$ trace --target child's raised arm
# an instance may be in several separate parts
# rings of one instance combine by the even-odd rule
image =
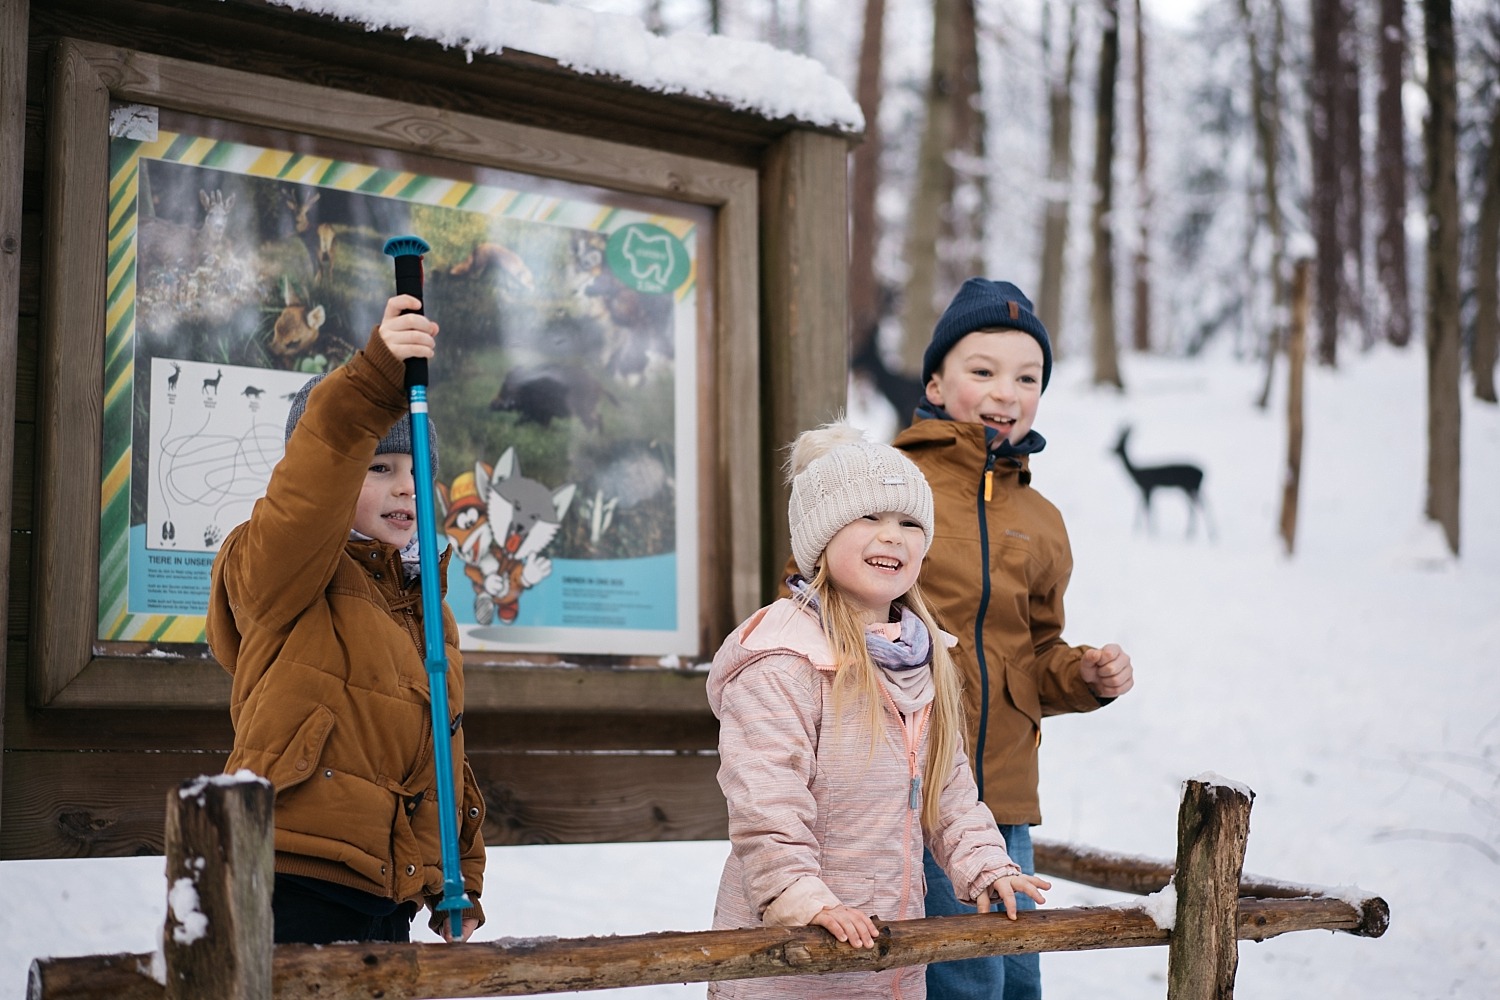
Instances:
[[[422,308],[421,301],[410,295],[401,294],[392,297],[387,301],[378,333],[392,355],[403,361],[412,358],[430,358],[434,356],[435,338],[439,331],[438,324],[419,313],[405,311]]]

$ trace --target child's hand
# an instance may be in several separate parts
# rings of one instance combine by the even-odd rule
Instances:
[[[826,907],[811,918],[811,923],[823,927],[841,942],[846,942],[858,948],[872,948],[879,932],[870,917],[858,910],[845,905],[834,907]]]
[[[460,941],[468,941],[479,925],[479,917],[466,917],[462,920]],[[455,943],[451,934],[451,924],[445,915],[438,929],[445,943]]]
[[[1113,698],[1125,694],[1133,687],[1133,670],[1130,657],[1116,644],[1111,643],[1099,648],[1085,651],[1080,666],[1081,677],[1097,698]]]
[[[402,313],[406,310],[421,308],[422,302],[411,295],[395,295],[387,301],[382,320],[377,332],[390,352],[397,358],[403,361],[412,358],[430,358],[434,356],[435,338],[439,329],[437,324],[418,313]]]
[[[1036,876],[1020,874],[1011,876],[1003,876],[995,881],[981,896],[976,902],[976,910],[981,913],[991,912],[993,901],[1003,901],[1004,908],[1009,919],[1017,919],[1016,892],[1022,892],[1039,904],[1046,903],[1041,890],[1051,888],[1051,883]]]

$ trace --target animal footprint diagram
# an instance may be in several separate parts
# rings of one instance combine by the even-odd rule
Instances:
[[[285,396],[293,394],[306,378],[304,374],[155,358],[152,363],[147,509],[146,544],[149,548],[213,552],[231,528],[247,518],[254,501],[263,495],[272,470],[284,452]],[[174,391],[181,381],[203,386],[203,392],[185,394]]]

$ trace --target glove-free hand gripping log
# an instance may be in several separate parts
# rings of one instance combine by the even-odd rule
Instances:
[[[428,425],[428,363],[424,357],[405,360],[405,382],[409,399],[424,630],[425,664],[429,685],[444,883],[442,900],[437,909],[448,911],[451,938],[461,939],[463,910],[473,905],[464,891],[458,849],[458,824],[451,736],[457,731],[448,718],[447,658],[443,642],[439,556],[435,518],[434,483]],[[388,239],[383,251],[393,258],[396,292],[423,300],[423,257],[431,248],[422,238],[408,235]],[[422,313],[421,308],[406,311]]]

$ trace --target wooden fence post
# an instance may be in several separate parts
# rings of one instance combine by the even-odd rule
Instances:
[[[1209,776],[1186,780],[1179,812],[1178,846],[1175,871],[1176,909],[1168,956],[1168,1000],[1231,1000],[1238,958],[1237,941],[1238,896],[1253,793],[1246,787]]]
[[[271,1000],[273,931],[270,905],[273,866],[272,827],[273,791],[268,782],[257,777],[201,777],[169,792],[165,838],[168,905],[163,937],[166,1000]]]

